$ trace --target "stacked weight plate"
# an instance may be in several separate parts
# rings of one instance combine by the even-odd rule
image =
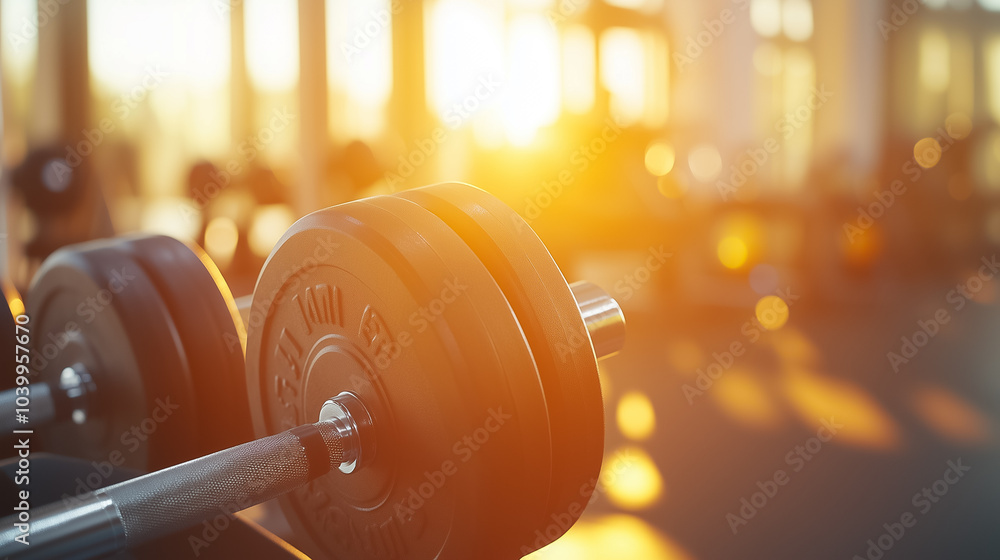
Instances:
[[[205,255],[169,237],[147,236],[94,242],[61,249],[46,260],[32,284],[27,304],[32,336],[34,380],[57,386],[65,368],[82,368],[93,377],[95,402],[89,403],[86,419],[65,417],[36,429],[40,448],[104,463],[146,470],[160,468],[251,439],[249,409],[245,393],[242,336],[234,303],[215,266]]]
[[[334,558],[516,558],[538,546],[537,530],[552,538],[553,519],[576,519],[590,497],[582,490],[599,472],[603,442],[603,414],[594,353],[582,320],[568,285],[539,239],[514,212],[486,193],[466,185],[448,184],[345,204],[306,216],[285,234],[267,261],[256,286],[247,347],[247,379],[258,437],[317,419],[324,401],[346,390],[358,395],[372,414],[376,428],[375,459],[354,474],[333,473],[282,499],[307,553]],[[557,523],[560,534],[570,523]]]

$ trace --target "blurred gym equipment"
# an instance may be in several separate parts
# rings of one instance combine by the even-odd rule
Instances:
[[[60,297],[85,300],[84,294],[111,287],[113,271],[136,269],[138,290],[120,289],[107,313],[70,336],[62,359],[44,368],[50,393],[63,377],[94,380],[79,407],[88,416],[74,433],[95,429],[107,385],[143,410],[138,394],[155,397],[152,383],[188,383],[179,390],[193,396],[194,429],[221,432],[245,420],[239,403],[250,407],[257,440],[33,511],[30,547],[14,542],[18,530],[11,518],[0,534],[0,556],[93,558],[140,545],[208,518],[226,508],[242,509],[277,496],[308,553],[326,557],[391,555],[412,558],[516,558],[541,546],[533,533],[555,516],[571,520],[560,526],[560,535],[580,516],[590,497],[579,490],[597,477],[602,460],[604,415],[596,361],[619,350],[624,342],[624,318],[616,301],[591,283],[569,284],[529,225],[494,197],[467,185],[447,184],[342,204],[302,217],[279,241],[260,275],[247,316],[246,397],[230,385],[238,367],[222,346],[237,307],[205,262],[179,243],[160,237],[103,242],[57,252],[43,266],[27,298],[39,325],[65,325]],[[181,353],[159,341],[171,336],[205,353]],[[132,362],[104,370],[111,354]],[[186,368],[190,375],[171,376],[170,371]],[[234,435],[220,432],[214,443]]]

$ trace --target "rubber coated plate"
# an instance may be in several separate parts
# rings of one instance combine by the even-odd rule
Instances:
[[[490,523],[495,533],[509,537],[505,544],[516,551],[535,540],[533,533],[547,516],[547,505],[552,485],[552,452],[548,413],[538,372],[533,359],[527,362],[521,361],[528,344],[518,323],[508,319],[514,313],[493,278],[464,242],[440,219],[411,201],[389,196],[369,198],[363,202],[388,210],[422,236],[454,275],[485,289],[468,292],[468,296],[476,306],[504,369],[503,377],[489,385],[484,383],[478,390],[489,397],[487,404],[496,400],[501,393],[510,395],[515,418],[520,427],[520,434],[512,423],[504,429],[506,449],[492,445],[491,450],[500,451],[500,457],[487,459],[499,469],[491,480],[483,484],[495,487],[507,498],[514,498],[509,509],[501,515],[500,501],[491,506]],[[512,460],[519,456],[525,458],[520,464]],[[511,557],[512,553],[500,557]]]
[[[122,239],[119,246],[141,265],[155,285],[167,308],[181,340],[185,359],[195,393],[197,420],[200,427],[197,440],[191,442],[185,455],[176,456],[176,460],[184,460],[211,453],[252,439],[252,427],[246,390],[242,324],[230,292],[216,266],[200,248],[192,248],[173,238],[162,236],[144,236]]]
[[[119,240],[79,244],[55,252],[41,265],[29,292],[27,307],[32,327],[33,369],[39,373],[37,379],[57,386],[62,369],[80,363],[87,367],[97,387],[98,403],[82,426],[67,419],[35,430],[43,449],[113,465],[120,464],[139,469],[155,469],[173,464],[178,456],[189,456],[190,441],[197,441],[196,402],[179,335],[153,282],[140,265],[122,250]]]
[[[163,236],[139,236],[76,246],[58,252],[44,264],[31,291],[30,305],[37,361],[45,380],[58,383],[58,374],[66,367],[82,362],[96,381],[98,404],[83,426],[65,418],[42,432],[50,450],[140,468],[160,468],[243,442],[252,437],[245,384],[240,326],[234,302],[213,263],[179,241]]]
[[[577,304],[565,279],[544,245],[527,223],[511,209],[486,192],[466,184],[453,183],[420,188],[395,195],[413,201],[432,212],[451,227],[479,257],[504,292],[524,331],[541,375],[553,431],[553,462],[557,483],[550,506],[552,515],[577,517],[591,496],[580,488],[591,488],[599,474],[603,451],[603,408],[595,355]],[[549,540],[568,529],[569,523],[560,523],[547,527],[545,538]]]
[[[249,318],[247,374],[257,436],[262,436],[317,419],[323,401],[347,390],[358,395],[374,417],[377,450],[371,463],[349,475],[335,471],[282,499],[291,524],[308,539],[295,544],[313,555],[337,558],[490,558],[503,551],[510,558],[509,537],[494,529],[494,523],[509,523],[510,509],[534,484],[519,487],[512,480],[532,458],[518,444],[528,430],[511,411],[517,406],[505,384],[509,368],[534,369],[527,346],[518,340],[517,324],[494,283],[458,239],[439,226],[435,233],[419,232],[389,211],[364,202],[354,202],[314,213],[298,221],[277,244],[259,277]],[[440,254],[466,250],[463,266],[442,262]],[[425,212],[412,219],[434,223]],[[485,309],[492,309],[496,315],[484,317]],[[505,325],[485,327],[488,320]],[[502,332],[509,338],[494,340]]]

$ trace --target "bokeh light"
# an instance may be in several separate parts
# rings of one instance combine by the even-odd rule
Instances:
[[[916,143],[913,151],[915,160],[920,166],[928,169],[934,167],[940,160],[942,153],[942,149],[938,141],[933,138],[924,138]]]
[[[781,328],[788,321],[789,315],[789,308],[786,302],[779,297],[774,295],[768,295],[760,299],[755,306],[755,315],[757,319],[763,327],[769,330],[776,330]]]
[[[777,425],[781,418],[777,404],[760,378],[744,370],[734,369],[727,372],[715,382],[711,390],[710,395],[717,405],[735,421],[747,426],[762,429],[771,428]]]
[[[746,263],[748,254],[747,246],[743,240],[736,236],[727,236],[720,240],[717,246],[717,255],[721,264],[727,268],[732,269],[737,269],[741,267]]]
[[[606,489],[609,500],[620,508],[628,510],[640,510],[648,508],[659,500],[663,492],[663,480],[658,468],[652,458],[642,448],[631,446],[622,448],[613,453],[611,459],[604,462],[600,479]]]
[[[630,515],[618,514],[607,516],[582,519],[567,532],[565,536],[554,543],[524,558],[524,560],[606,560],[614,558],[652,560],[694,560],[685,550],[665,536],[653,526],[638,518]]]
[[[710,182],[714,180],[718,177],[721,170],[721,157],[717,149],[712,144],[701,144],[693,148],[690,152],[688,158],[689,167],[693,176],[698,180],[702,182]]]
[[[627,437],[633,440],[640,441],[648,439],[653,434],[656,424],[656,416],[652,403],[644,393],[635,391],[624,394],[619,401],[616,415],[617,423],[621,432]]]
[[[975,407],[947,389],[936,386],[926,386],[917,389],[914,393],[911,402],[916,413],[928,426],[933,431],[942,437],[955,442],[965,444],[982,444],[990,439],[991,430],[989,421]]]
[[[225,268],[231,262],[236,250],[239,238],[239,232],[236,224],[230,217],[220,216],[211,220],[206,227],[204,238],[205,250],[218,266]]]
[[[663,176],[668,174],[673,168],[675,161],[675,153],[672,145],[665,142],[655,142],[650,144],[645,153],[645,164],[648,171],[652,174],[658,176]]]
[[[248,235],[248,241],[251,249],[257,256],[266,257],[280,238],[295,220],[294,214],[288,206],[281,204],[261,206],[256,209]]]
[[[687,192],[687,185],[674,174],[668,174],[657,178],[657,188],[661,195],[669,199],[681,199]]]
[[[965,113],[956,113],[949,116],[945,122],[945,128],[948,135],[957,140],[965,139],[971,133],[973,126],[971,119]]]
[[[813,371],[795,368],[786,372],[784,387],[785,394],[803,422],[817,429],[832,419],[843,425],[835,436],[833,441],[839,444],[847,444],[869,449],[886,451],[898,448],[901,443],[901,432],[893,417],[866,392],[850,382],[833,378]]]

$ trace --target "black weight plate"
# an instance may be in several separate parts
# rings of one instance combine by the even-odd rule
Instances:
[[[479,312],[480,323],[484,324],[494,352],[498,352],[504,373],[498,380],[475,374],[478,385],[473,389],[480,395],[485,395],[488,403],[497,401],[501,395],[511,404],[517,425],[504,429],[504,448],[499,457],[486,458],[497,471],[492,482],[485,482],[507,495],[492,506],[491,525],[494,531],[508,538],[506,545],[512,552],[500,556],[509,557],[536,539],[532,533],[552,520],[546,520],[551,489],[553,484],[551,435],[548,412],[538,371],[533,360],[523,361],[528,344],[509,304],[493,278],[466,244],[439,218],[411,201],[391,196],[378,196],[361,201],[387,210],[421,236],[441,261],[433,266],[447,267],[454,275],[482,288],[467,293]],[[512,506],[505,512],[500,505],[505,501]]]
[[[343,391],[355,391],[374,416],[377,450],[372,463],[349,475],[334,471],[282,500],[292,525],[309,537],[298,545],[308,553],[335,558],[486,558],[508,544],[494,529],[498,496],[505,490],[516,496],[519,488],[501,489],[494,479],[510,438],[521,436],[512,419],[474,452],[463,440],[487,425],[492,398],[498,407],[510,400],[501,388],[505,366],[469,292],[499,292],[481,267],[455,271],[444,265],[427,240],[392,214],[369,204],[356,202],[316,212],[298,221],[277,244],[259,277],[249,318],[247,374],[257,436],[316,420],[323,402]],[[533,368],[526,345],[503,349],[510,363]],[[444,306],[445,289],[456,277],[477,277],[451,301]],[[519,450],[505,460],[519,473],[526,459]],[[517,328],[509,309],[495,318]],[[440,311],[430,320],[419,312],[421,308]]]
[[[179,335],[195,392],[197,417],[200,428],[197,440],[190,443],[187,457],[177,457],[182,460],[211,453],[252,439],[253,433],[246,390],[244,355],[245,335],[238,311],[229,289],[216,266],[200,248],[188,246],[176,239],[164,236],[142,236],[121,239],[119,246],[141,265],[161,295]]]
[[[176,463],[178,458],[189,456],[191,441],[197,441],[198,428],[195,393],[180,336],[153,282],[140,265],[122,250],[119,240],[83,243],[56,251],[43,263],[30,288],[26,308],[32,324],[32,367],[40,380],[57,386],[62,369],[80,363],[87,367],[97,387],[97,406],[82,425],[68,419],[35,429],[42,449],[96,461],[100,466],[121,464],[141,470],[157,469]],[[104,475],[98,471],[95,480]]]
[[[557,483],[550,506],[551,515],[577,517],[589,500],[589,494],[580,488],[588,488],[598,475],[603,455],[603,406],[594,351],[577,304],[565,279],[544,245],[526,222],[507,206],[486,192],[466,184],[452,183],[419,188],[394,195],[413,201],[435,214],[455,231],[478,256],[503,290],[523,329],[540,372],[553,430],[553,462]],[[561,523],[550,526],[544,537],[549,540],[568,529],[570,524]]]

